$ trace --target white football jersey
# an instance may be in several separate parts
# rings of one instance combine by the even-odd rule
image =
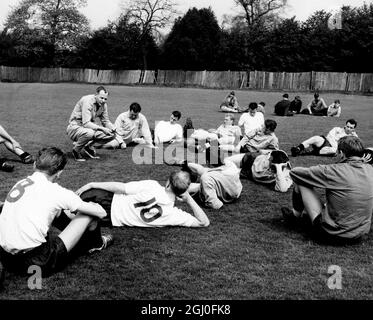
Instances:
[[[20,251],[32,249],[46,242],[45,238],[55,217],[59,215],[62,209],[66,209],[72,211],[76,211],[81,205],[83,201],[72,191],[66,189],[55,183],[49,182],[43,173],[35,172],[34,174],[18,182],[10,191],[7,196],[0,218],[0,245],[6,251],[14,254]]]
[[[114,194],[111,207],[111,219],[113,226],[155,227],[174,226],[180,226],[189,227],[198,221],[194,216],[174,206],[175,198],[170,198],[165,189],[157,181],[151,180],[145,180],[126,184],[126,194]]]

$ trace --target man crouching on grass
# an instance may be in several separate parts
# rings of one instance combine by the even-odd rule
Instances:
[[[295,185],[293,192],[293,209],[281,208],[285,220],[293,222],[299,221],[303,211],[309,216],[315,236],[320,240],[336,243],[346,243],[359,241],[370,230],[373,205],[373,167],[362,158],[364,151],[363,145],[359,138],[352,136],[347,136],[340,139],[338,145],[338,153],[340,160],[335,164],[314,166],[309,168],[298,167],[291,170],[290,175]],[[320,188],[325,189],[326,197],[326,206],[322,203],[314,188]]]
[[[194,227],[207,227],[210,222],[205,213],[187,191],[191,183],[190,176],[186,171],[172,172],[167,181],[165,186],[161,186],[157,181],[151,180],[135,181],[126,183],[116,182],[92,182],[80,188],[77,192],[83,200],[96,202],[101,204],[110,214],[109,219],[104,219],[104,225],[107,221],[107,226],[122,227],[120,226],[139,227],[160,227],[171,226]],[[176,199],[186,203],[193,212],[193,215],[175,207],[175,203]]]
[[[43,277],[47,277],[66,265],[72,255],[102,250],[112,243],[113,239],[111,235],[102,236],[97,221],[106,216],[105,210],[98,204],[85,202],[73,192],[62,187],[56,183],[60,176],[67,162],[66,156],[59,148],[49,147],[39,151],[34,164],[35,172],[30,176],[20,181],[12,188],[8,194],[0,214],[0,281],[4,278],[4,268],[26,275],[30,266],[39,266]],[[62,212],[63,208],[78,213],[71,219]],[[50,232],[51,224],[63,232],[57,234]]]

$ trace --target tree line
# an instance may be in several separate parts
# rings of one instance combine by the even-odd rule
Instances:
[[[322,10],[314,12],[306,21],[300,22],[293,18],[281,19],[281,11],[287,8],[286,0],[234,0],[242,13],[235,16],[225,16],[224,23],[220,26],[211,8],[192,8],[183,15],[174,19],[177,12],[172,0],[130,0],[117,20],[111,21],[104,27],[94,31],[90,31],[88,20],[78,9],[86,4],[86,0],[24,0],[8,15],[4,28],[0,33],[0,65],[15,66],[87,68],[100,69],[116,69],[211,70],[250,70],[295,72],[314,71],[373,73],[373,41],[373,4],[365,4],[360,7],[343,6],[341,11],[339,28],[330,28],[331,13]],[[171,31],[162,38],[158,32],[171,22]]]

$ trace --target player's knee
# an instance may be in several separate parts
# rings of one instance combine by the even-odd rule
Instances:
[[[83,134],[82,136],[87,139],[93,139],[95,136],[95,131],[90,129],[87,129]]]

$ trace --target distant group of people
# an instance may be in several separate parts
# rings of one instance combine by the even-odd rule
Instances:
[[[343,128],[335,127],[325,136],[314,136],[291,148],[292,157],[310,154],[339,156],[337,164],[292,168],[289,157],[285,151],[280,149],[279,140],[275,134],[277,124],[275,120],[264,118],[264,110],[258,111],[259,104],[251,102],[235,126],[234,110],[227,113],[222,124],[215,129],[194,129],[191,119],[187,118],[184,128],[179,124],[181,112],[173,110],[168,121],[158,121],[153,131],[149,127],[146,117],[141,113],[141,106],[135,102],[130,104],[129,110],[119,115],[114,124],[110,122],[107,107],[108,91],[100,85],[95,94],[83,96],[74,107],[66,132],[69,138],[73,141],[72,154],[76,161],[81,162],[89,158],[99,159],[95,148],[126,149],[129,144],[142,144],[147,147],[156,148],[164,143],[197,148],[203,140],[205,152],[214,144],[228,155],[214,166],[207,167],[184,159],[175,159],[172,164],[180,166],[182,170],[171,172],[164,186],[153,180],[125,182],[89,182],[75,192],[68,190],[57,183],[67,163],[67,155],[57,147],[42,148],[34,158],[20,147],[18,143],[0,126],[0,142],[20,157],[23,163],[34,163],[34,173],[16,183],[0,206],[0,281],[3,268],[24,273],[31,264],[41,266],[44,276],[54,273],[69,262],[72,255],[102,251],[114,242],[113,235],[101,233],[101,226],[118,227],[126,226],[147,227],[181,226],[188,227],[206,227],[211,223],[203,208],[208,207],[216,210],[240,197],[243,189],[241,179],[247,179],[273,187],[275,191],[286,192],[293,184],[292,208],[281,208],[285,221],[296,223],[303,216],[309,216],[315,232],[325,238],[340,241],[359,239],[369,232],[373,207],[373,149],[365,149],[355,131],[358,122],[349,118]],[[298,96],[291,103],[285,93],[283,101],[276,109],[296,113],[301,110],[301,102]],[[321,200],[313,188],[323,188],[326,192],[326,205]],[[180,209],[174,204],[180,201],[186,203],[191,213]],[[50,232],[52,225],[61,231],[58,235]],[[2,170],[10,171],[5,162],[0,162]],[[232,99],[232,107],[237,108],[237,102]],[[311,102],[312,115],[316,111]]]
[[[279,116],[292,116],[295,114],[305,114],[319,116],[340,117],[341,113],[341,104],[339,99],[336,99],[331,105],[327,106],[323,98],[321,98],[317,92],[314,95],[314,99],[305,107],[307,108],[302,109],[302,102],[299,96],[295,96],[294,100],[290,101],[289,96],[286,92],[282,97],[283,99],[277,103],[274,108],[274,113]]]
[[[341,103],[339,99],[334,100],[334,102],[328,106],[323,98],[321,98],[318,92],[314,92],[314,97],[303,110],[302,107],[302,101],[299,95],[296,95],[292,101],[290,101],[288,92],[282,95],[282,99],[275,104],[274,109],[274,114],[278,116],[292,116],[296,114],[305,114],[319,116],[340,117],[341,113]],[[222,112],[241,113],[249,112],[249,106],[244,107],[240,107],[234,91],[231,91],[224,99],[220,105],[220,109]],[[258,105],[257,111],[265,114],[265,102],[260,102]]]

